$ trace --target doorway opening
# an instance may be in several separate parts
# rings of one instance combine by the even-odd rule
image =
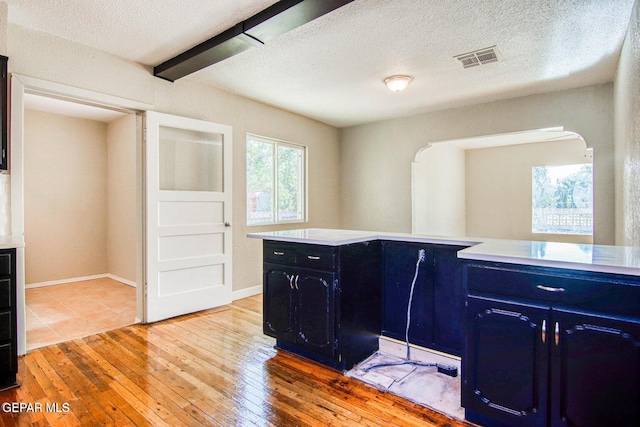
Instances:
[[[503,239],[558,241],[576,243],[593,243],[593,233],[564,232],[560,233],[555,229],[537,230],[533,226],[537,207],[533,197],[532,172],[536,167],[566,165],[587,165],[590,169],[593,162],[593,149],[587,147],[585,140],[578,134],[557,127],[551,128],[436,142],[428,144],[417,152],[412,165],[412,233],[456,237],[493,238]],[[576,220],[575,206],[545,203],[545,212],[552,210],[554,219],[561,213],[563,222]],[[589,200],[593,200],[593,187],[590,188]],[[544,201],[554,201],[551,195]],[[587,216],[580,214],[580,222]],[[586,200],[586,193],[579,200]]]
[[[136,322],[136,115],[132,112],[116,111],[37,94],[25,93],[24,100],[24,200],[26,350],[127,326]]]

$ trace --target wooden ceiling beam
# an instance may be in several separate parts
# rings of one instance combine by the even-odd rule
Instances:
[[[272,39],[351,2],[352,0],[281,0],[268,8],[240,23],[155,67],[153,71],[154,76],[173,82],[173,81],[247,50],[265,43]]]

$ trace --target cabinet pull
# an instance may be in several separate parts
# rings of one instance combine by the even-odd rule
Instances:
[[[315,256],[309,255],[306,257],[310,260],[320,260],[320,256]]]
[[[284,256],[285,254],[284,252],[274,251],[273,254],[277,256]]]
[[[542,332],[541,336],[542,340],[542,343],[545,343],[546,341],[546,320],[543,320],[542,322],[542,326],[541,328]]]
[[[296,275],[295,280],[295,286],[296,290],[300,290],[299,289],[298,285],[299,275]]]
[[[559,332],[560,334],[559,328],[559,324],[557,321],[555,324],[554,336],[555,338],[555,345],[558,346],[559,342]]]
[[[290,287],[293,291],[294,287],[293,282],[294,278],[293,274],[292,276],[289,276],[290,286]]]
[[[561,287],[558,288],[554,287],[550,287],[542,285],[537,285],[537,289],[538,289],[549,292],[565,292],[565,288],[561,288]]]

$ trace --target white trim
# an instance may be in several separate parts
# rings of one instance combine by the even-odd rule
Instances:
[[[11,107],[9,164],[11,179],[11,230],[14,237],[24,240],[24,93],[43,94],[83,103],[129,112],[151,110],[153,106],[145,103],[91,91],[14,73],[11,73],[10,91],[11,95],[10,100]],[[18,355],[26,355],[26,318],[24,248],[17,248],[17,299]],[[144,286],[140,286],[137,291],[138,307],[138,318],[142,315],[141,299]],[[143,271],[138,264],[137,281],[144,283]],[[139,246],[137,257],[139,261],[143,259],[143,248]],[[142,228],[137,231],[138,242],[143,243]],[[137,170],[138,178],[142,176],[140,170],[142,166],[138,158]],[[142,212],[142,200],[138,200],[137,205],[137,211]],[[138,135],[137,150],[142,146],[141,135]],[[136,183],[139,195],[141,193],[142,181]],[[139,220],[138,224],[143,225]]]
[[[103,274],[71,278],[51,281],[40,282],[25,284],[25,289],[29,289],[53,286],[70,283],[100,279],[107,278],[117,281],[121,283],[135,288],[137,286],[135,282],[107,273],[108,274]]]
[[[249,297],[256,295],[262,294],[263,290],[263,285],[262,284],[258,285],[232,292],[232,299],[233,301]]]
[[[104,276],[111,279],[119,282],[126,285],[136,288],[137,286],[136,282],[108,273]]]
[[[50,281],[40,282],[25,284],[25,289],[29,289],[36,288],[52,286],[68,283],[72,283],[91,280],[106,278],[108,274],[102,274],[98,275],[95,275],[79,277],[58,280]]]

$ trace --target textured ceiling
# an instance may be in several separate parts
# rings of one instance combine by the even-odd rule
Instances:
[[[373,0],[356,0],[345,6],[258,47],[185,77],[276,106],[340,127],[526,95],[612,81],[634,0]],[[81,43],[148,66],[154,66],[203,41],[273,4],[273,0],[122,0],[97,1],[76,0],[8,0],[10,22]],[[464,69],[453,56],[493,45],[497,46],[502,58],[500,62]],[[410,75],[415,79],[403,93],[391,93],[382,83],[385,77],[397,73]]]

